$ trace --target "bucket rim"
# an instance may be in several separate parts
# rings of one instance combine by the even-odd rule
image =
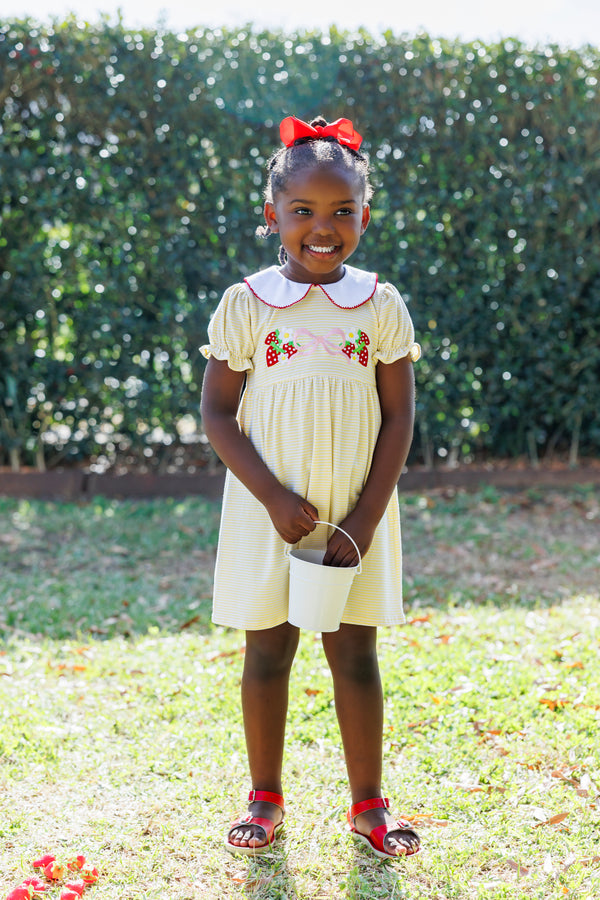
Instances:
[[[357,566],[338,567],[341,568],[345,568],[349,570],[354,570],[356,576],[362,573],[362,557],[359,549],[355,541],[350,534],[338,525],[324,520],[314,520],[315,524],[321,524],[326,525],[340,531],[351,541],[355,548],[358,556],[359,561]],[[292,549],[295,549],[299,541],[294,544],[286,544],[285,553],[289,560]]]

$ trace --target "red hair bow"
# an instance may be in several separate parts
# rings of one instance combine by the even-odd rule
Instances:
[[[362,136],[354,130],[354,126],[350,120],[343,118],[338,119],[334,122],[323,126],[319,125],[313,126],[293,116],[289,116],[283,119],[280,125],[280,134],[283,144],[287,147],[292,146],[297,139],[304,138],[318,139],[325,137],[333,137],[342,145],[347,147],[358,152],[362,142]]]

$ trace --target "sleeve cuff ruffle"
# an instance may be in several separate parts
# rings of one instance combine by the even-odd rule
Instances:
[[[200,351],[206,359],[213,357],[216,359],[227,362],[230,369],[238,372],[253,371],[253,364],[252,360],[237,355],[227,348],[213,344],[207,344],[200,347]]]
[[[379,362],[386,364],[390,364],[399,359],[409,356],[412,362],[416,362],[421,356],[421,347],[418,343],[414,342],[410,345],[398,348],[379,348],[374,354],[374,358]]]

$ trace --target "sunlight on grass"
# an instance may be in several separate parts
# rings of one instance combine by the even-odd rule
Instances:
[[[0,897],[30,873],[30,861],[42,851],[83,852],[102,869],[93,897],[115,900],[278,898],[369,900],[373,898],[594,898],[600,894],[599,816],[600,760],[598,752],[600,605],[595,575],[598,564],[598,503],[592,491],[532,500],[517,495],[404,498],[405,547],[409,601],[407,627],[380,631],[380,656],[385,689],[385,787],[398,813],[413,818],[425,846],[419,858],[385,865],[354,845],[345,831],[345,813],[349,798],[329,675],[318,636],[303,633],[293,673],[285,763],[286,826],[283,839],[265,859],[230,858],[221,847],[227,824],[243,810],[248,781],[238,695],[244,635],[209,625],[209,604],[198,608],[197,590],[209,592],[218,508],[199,502],[64,507],[0,501],[0,560],[3,570],[0,661]],[[120,590],[145,599],[128,624],[115,615]],[[507,578],[488,595],[481,578],[502,578],[488,565],[502,542]],[[552,551],[552,565],[531,568],[547,558],[547,536],[560,520],[566,559]],[[567,593],[561,562],[570,563],[572,590]],[[528,595],[507,590],[520,577]],[[458,578],[447,574],[460,561]],[[49,597],[38,601],[44,583]]]

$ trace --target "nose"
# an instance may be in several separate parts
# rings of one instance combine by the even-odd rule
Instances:
[[[335,230],[335,226],[331,217],[327,214],[321,214],[323,215],[313,217],[313,230],[316,234],[325,235],[332,234]]]

